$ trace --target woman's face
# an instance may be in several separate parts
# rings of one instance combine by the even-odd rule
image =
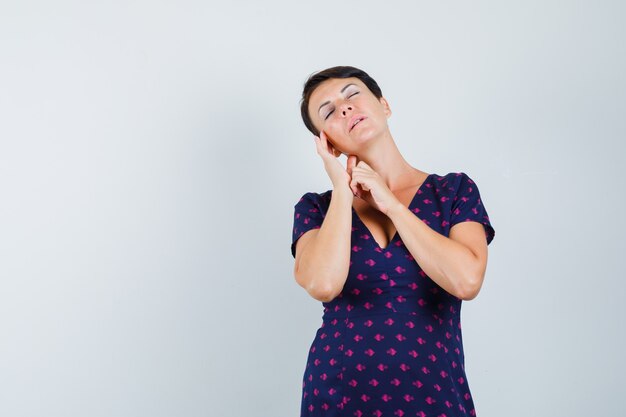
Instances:
[[[363,144],[385,132],[388,128],[387,119],[391,114],[387,101],[383,98],[378,99],[359,78],[354,77],[341,79],[329,79],[320,84],[313,92],[309,100],[309,115],[314,126],[319,130],[324,132],[336,149],[347,155],[356,154]]]

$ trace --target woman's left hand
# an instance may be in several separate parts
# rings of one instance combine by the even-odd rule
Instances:
[[[347,162],[347,170],[351,177],[350,187],[356,196],[364,200],[381,212],[386,215],[390,208],[400,203],[382,179],[368,164],[363,161],[356,163],[357,157],[350,155]]]

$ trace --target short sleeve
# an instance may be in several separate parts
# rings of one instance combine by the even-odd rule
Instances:
[[[480,195],[479,190],[475,182],[466,174],[462,172],[460,174],[460,183],[457,189],[456,196],[452,204],[452,212],[451,216],[450,227],[465,221],[474,221],[483,224],[488,245],[492,241],[495,235],[495,231],[490,222],[487,212]]]
[[[294,219],[292,233],[292,240],[291,249],[292,255],[295,260],[295,248],[297,240],[306,232],[312,229],[317,229],[321,227],[323,220],[323,215],[320,208],[320,198],[318,194],[310,192],[308,192],[301,197],[294,207]]]

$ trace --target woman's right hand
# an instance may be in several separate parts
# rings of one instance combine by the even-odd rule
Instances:
[[[317,152],[323,160],[325,169],[333,184],[334,188],[343,187],[349,187],[351,176],[338,160],[338,156],[342,154],[339,150],[336,149],[328,139],[326,135],[323,131],[320,131],[320,136],[314,136]]]

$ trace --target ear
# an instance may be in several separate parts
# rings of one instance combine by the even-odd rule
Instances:
[[[387,101],[384,97],[381,97],[379,100],[381,104],[383,107],[384,111],[388,118],[390,117],[392,113],[388,102]]]

